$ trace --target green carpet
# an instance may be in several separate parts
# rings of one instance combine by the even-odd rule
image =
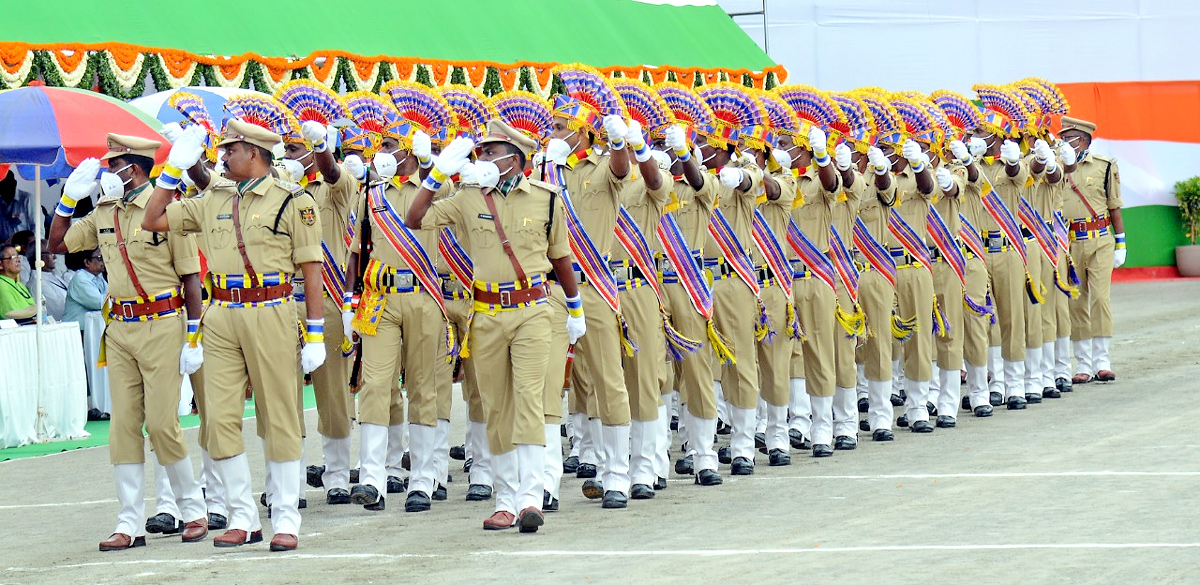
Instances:
[[[108,444],[109,430],[109,421],[91,421],[86,423],[85,430],[91,435],[85,439],[31,444],[19,447],[0,449],[0,462],[16,459],[40,456],[78,449],[104,446]],[[199,426],[199,415],[187,415],[180,418],[181,427],[185,429]],[[304,408],[308,409],[316,407],[312,386],[306,386],[304,390]],[[245,412],[245,417],[253,417],[255,413],[253,401],[247,401]]]

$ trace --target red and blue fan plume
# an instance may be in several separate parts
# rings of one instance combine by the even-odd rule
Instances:
[[[1004,117],[1012,126],[1006,130],[1010,136],[1015,135],[1015,129],[1028,126],[1030,119],[1029,113],[1025,109],[1020,101],[1011,94],[1006,88],[988,84],[977,84],[973,88],[977,95],[982,108],[986,111],[994,112]]]
[[[535,94],[521,90],[511,90],[494,95],[491,99],[491,104],[496,110],[499,117],[507,124],[539,142],[549,134],[552,122],[551,111],[546,101]]]
[[[830,125],[831,130],[857,142],[866,142],[872,137],[874,124],[868,106],[858,97],[847,94],[831,94],[831,98],[843,113],[844,122],[836,122]]]
[[[943,131],[931,116],[929,111],[917,100],[896,93],[891,99],[891,103],[899,114],[903,124],[903,132],[913,138],[927,143],[936,144],[941,141]]]
[[[812,87],[804,85],[783,85],[771,91],[789,105],[800,119],[823,129],[828,128],[835,123],[845,121],[841,110],[833,100],[824,92]]]
[[[276,90],[275,97],[292,112],[298,122],[312,121],[327,126],[348,118],[344,107],[337,94],[326,86],[309,79],[297,79],[285,83]]]
[[[676,82],[661,82],[652,87],[671,111],[675,120],[690,127],[701,125],[710,126],[714,120],[712,111],[694,90]]]
[[[168,104],[182,115],[187,122],[181,126],[192,124],[200,126],[205,130],[204,146],[210,160],[215,160],[216,156],[215,147],[216,143],[217,129],[201,97],[185,91],[177,91],[168,98]]]
[[[747,87],[726,82],[702,86],[697,91],[700,98],[708,105],[716,119],[732,125],[736,128],[764,125],[765,115],[762,105],[748,92]]]
[[[392,105],[384,101],[379,95],[365,91],[357,91],[342,95],[342,102],[350,118],[357,127],[369,132],[393,135],[401,122],[400,116]]]
[[[601,118],[611,115],[624,116],[624,104],[617,93],[602,73],[594,68],[586,65],[575,64],[557,66],[552,72],[560,78],[566,94],[573,99],[587,104],[595,110]]]
[[[965,134],[974,130],[979,124],[981,119],[979,110],[964,97],[957,93],[946,90],[938,90],[931,94],[931,98],[934,103],[944,114],[951,125],[958,129],[961,134]]]
[[[225,103],[224,108],[227,114],[226,121],[233,118],[237,118],[249,123],[257,125],[277,134],[286,139],[290,137],[299,137],[299,125],[290,111],[278,100],[271,96],[263,94],[245,94],[232,97]]]
[[[775,93],[763,91],[758,91],[757,96],[765,111],[767,116],[768,123],[774,131],[794,134],[800,131],[800,122],[794,110]]]
[[[852,95],[860,99],[866,106],[874,123],[877,139],[882,139],[886,136],[891,137],[903,131],[904,124],[894,106],[877,94],[870,91],[855,90]]]
[[[644,131],[649,134],[662,134],[666,128],[675,121],[670,109],[661,96],[650,87],[640,81],[629,79],[615,79],[611,83],[625,105],[630,118],[642,125]]]
[[[419,83],[402,80],[393,80],[384,84],[380,90],[380,94],[390,99],[399,117],[438,140],[444,140],[454,123],[455,115],[448,102],[434,89]],[[409,128],[396,128],[395,133],[405,137],[409,136]]]
[[[454,115],[454,129],[452,133],[458,136],[468,136],[476,141],[486,133],[486,124],[490,120],[498,117],[498,113],[487,96],[467,85],[455,84],[440,88],[441,95],[450,106]]]

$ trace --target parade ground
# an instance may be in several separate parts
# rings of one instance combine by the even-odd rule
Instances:
[[[145,547],[101,554],[96,547],[113,529],[117,506],[106,447],[0,462],[0,583],[299,583],[797,583],[1196,583],[1200,554],[1200,438],[1195,421],[1200,417],[1200,279],[1113,284],[1116,331],[1111,350],[1117,382],[1081,385],[1063,398],[981,419],[962,413],[956,427],[920,436],[898,428],[894,443],[873,443],[861,432],[859,449],[819,460],[794,449],[792,466],[771,468],[759,454],[754,476],[733,478],[722,464],[723,487],[694,487],[690,476],[674,476],[653,501],[631,501],[627,510],[605,510],[580,494],[581,479],[564,477],[560,512],[547,514],[546,525],[535,535],[481,530],[494,502],[464,502],[467,481],[460,462],[452,461],[448,500],[423,513],[405,514],[401,494],[389,495],[386,512],[369,512],[356,505],[327,506],[322,490],[308,490],[297,552],[270,553],[266,542],[234,549],[214,549],[211,537],[198,544],[181,544],[178,537],[149,536]],[[252,419],[247,419],[245,433],[257,500],[265,468]],[[306,464],[319,463],[320,443],[314,409],[307,412]],[[450,444],[461,444],[466,420],[463,403],[456,397]],[[154,515],[152,474],[147,481],[147,515]],[[189,447],[195,447],[196,429],[187,430]],[[267,541],[270,523],[261,509]]]

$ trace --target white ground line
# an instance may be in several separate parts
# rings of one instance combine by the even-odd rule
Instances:
[[[754,476],[730,477],[729,481],[774,481],[785,480],[789,481],[808,480],[886,480],[909,479],[1007,479],[1069,477],[1131,477],[1135,478],[1148,477],[1200,477],[1200,471],[1067,471],[1061,472],[968,473],[924,474],[839,475],[797,476]],[[116,499],[105,499],[76,502],[65,502],[30,504],[0,505],[0,511],[36,508],[91,505],[115,503]],[[688,478],[670,479],[671,482],[691,483],[695,480]],[[321,488],[305,488],[305,492],[323,492]],[[146,501],[153,501],[154,497],[147,497]]]
[[[1034,550],[1045,549],[1107,550],[1116,549],[1183,549],[1200,548],[1200,542],[1187,543],[1040,543],[874,546],[794,548],[758,549],[712,549],[601,551],[575,551],[557,550],[535,551],[477,551],[454,555],[440,554],[394,554],[372,553],[318,554],[297,553],[283,554],[219,554],[208,558],[194,559],[150,559],[62,564],[49,567],[7,567],[8,571],[45,573],[75,568],[150,565],[202,565],[220,563],[309,560],[399,560],[416,558],[437,559],[461,559],[465,557],[613,557],[683,556],[718,557],[756,555],[787,555],[833,553],[867,553],[949,551]],[[246,552],[258,553],[262,549],[251,549]]]

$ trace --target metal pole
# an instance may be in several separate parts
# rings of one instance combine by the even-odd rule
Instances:
[[[767,6],[768,0],[763,0],[762,7],[763,35],[763,49],[766,54],[770,56],[769,42],[768,23]]]
[[[42,260],[41,256],[43,233],[40,166],[35,165],[35,194],[36,208],[35,231],[35,253],[37,258],[32,268],[37,271],[35,276],[38,290],[38,297],[35,301],[37,307],[35,328],[36,348],[36,357],[35,361],[37,389],[37,422],[36,429],[38,442],[44,442],[48,441],[46,414],[43,401],[43,361],[44,355],[43,340],[44,314],[41,300],[44,294],[41,266]]]

